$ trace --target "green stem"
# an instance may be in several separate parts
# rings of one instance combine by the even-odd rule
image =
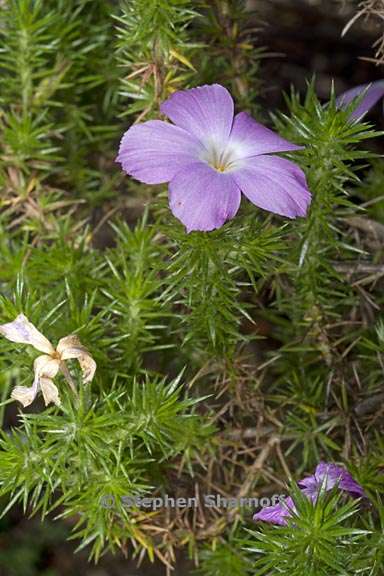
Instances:
[[[4,385],[1,392],[0,413],[0,428],[3,428],[4,417],[5,413],[5,406],[10,403],[14,401],[14,400],[10,398],[7,401],[6,398],[8,397],[11,384],[11,377],[7,375],[4,379],[5,380]]]

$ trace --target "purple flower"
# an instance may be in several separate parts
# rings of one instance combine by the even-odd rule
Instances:
[[[169,202],[172,213],[186,226],[188,232],[195,230],[208,231],[221,227],[226,221],[234,217],[240,207],[241,191],[254,204],[263,209],[291,218],[306,215],[311,198],[303,171],[292,161],[268,154],[301,149],[296,145],[289,142],[257,122],[244,112],[234,115],[234,104],[231,96],[225,88],[217,84],[213,84],[177,92],[161,105],[161,110],[174,124],[153,120],[132,126],[123,136],[117,158],[126,173],[147,184],[169,183]]]
[[[340,95],[336,100],[336,105],[341,108],[345,108],[356,98],[363,95],[363,96],[360,102],[356,107],[351,114],[351,118],[357,120],[364,116],[384,95],[384,80],[378,81],[370,84],[360,85],[349,90]]]
[[[357,483],[346,469],[334,464],[320,462],[317,466],[314,475],[299,481],[298,483],[301,488],[303,493],[311,497],[315,497],[322,491],[328,491],[332,489],[337,485],[338,489],[347,492],[353,497],[366,497],[363,488]]]
[[[336,485],[339,490],[344,491],[356,498],[362,497],[366,497],[364,490],[353,478],[345,468],[329,463],[320,462],[317,466],[314,475],[308,477],[298,482],[302,492],[314,503],[321,492],[332,490]],[[259,520],[278,525],[287,525],[287,520],[291,515],[291,511],[295,511],[296,508],[292,498],[288,498],[274,506],[265,507],[253,516],[253,520]]]

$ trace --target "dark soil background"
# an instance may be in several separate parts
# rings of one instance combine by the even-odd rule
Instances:
[[[317,93],[326,101],[333,81],[337,94],[357,84],[368,83],[383,77],[382,67],[364,59],[373,57],[372,45],[380,34],[378,23],[359,19],[343,38],[342,30],[355,12],[358,3],[339,0],[250,0],[250,8],[256,7],[262,18],[254,25],[262,28],[258,36],[259,46],[265,46],[268,54],[262,64],[262,77],[265,93],[264,103],[267,109],[284,108],[283,93],[289,91],[291,84],[300,92],[305,91],[307,81],[315,74]],[[166,573],[164,568],[157,564],[145,564],[138,568],[133,561],[125,559],[122,554],[115,557],[107,555],[96,566],[87,563],[87,550],[75,554],[76,542],[65,542],[71,527],[61,522],[46,521],[43,525],[38,518],[27,519],[20,509],[15,508],[0,523],[0,576],[153,576]],[[177,568],[172,574],[176,576],[186,575],[193,566],[181,556]],[[369,118],[379,127],[383,126],[382,108],[378,105]]]

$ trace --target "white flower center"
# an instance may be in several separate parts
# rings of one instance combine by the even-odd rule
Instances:
[[[222,144],[217,142],[211,141],[205,145],[205,148],[201,155],[201,159],[217,171],[222,173],[231,171],[238,168],[240,163],[241,157],[239,153],[239,147],[231,143]]]

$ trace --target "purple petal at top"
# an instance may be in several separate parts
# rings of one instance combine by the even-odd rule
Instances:
[[[153,119],[142,124],[133,125],[124,135],[121,141],[119,152],[116,161],[121,163],[124,171],[142,182],[149,184],[156,184],[170,181],[180,169],[194,162],[201,155],[202,146],[194,136],[182,129],[165,122]]]
[[[301,149],[303,148],[292,143],[286,140],[271,130],[255,121],[249,114],[242,112],[235,116],[230,138],[230,145],[236,148],[238,156],[244,158],[268,153],[290,151]]]
[[[327,491],[336,486],[341,490],[348,492],[351,496],[358,497],[364,497],[366,496],[362,487],[356,482],[348,471],[344,468],[336,465],[323,462],[320,462],[316,468],[314,475],[306,478],[298,482],[299,486],[303,488],[303,492],[310,496],[317,496],[321,490]]]
[[[370,84],[360,85],[345,92],[336,99],[336,105],[341,108],[345,108],[357,97],[365,93],[361,101],[353,111],[351,114],[351,118],[358,119],[365,115],[384,95],[384,80],[378,81]]]
[[[169,185],[169,197],[170,207],[174,215],[185,225],[188,232],[195,230],[208,231],[218,228],[235,215],[239,208],[241,199],[241,193],[231,175],[218,172],[203,162],[198,162],[179,171]]]
[[[363,488],[355,481],[351,475],[345,468],[332,464],[322,462],[316,467],[315,475],[319,480],[322,479],[327,478],[326,482],[330,489],[332,487],[337,483],[341,490],[345,490],[353,496],[364,497],[365,495]]]
[[[160,108],[161,112],[168,116],[176,125],[186,130],[203,142],[212,141],[216,141],[222,144],[226,142],[228,138],[232,127],[234,111],[234,104],[230,94],[223,86],[216,84],[193,88],[189,90],[176,92],[162,104]]]
[[[283,526],[287,525],[287,518],[291,516],[291,511],[295,511],[295,506],[292,498],[288,497],[284,502],[281,502],[276,505],[262,508],[260,511],[253,516],[253,520],[257,521],[259,520],[270,523]]]
[[[277,214],[293,218],[306,215],[308,207],[311,201],[311,195],[307,187],[305,176],[302,170],[294,163],[279,157],[262,155],[247,159],[243,166],[231,174],[241,190],[254,205]]]

